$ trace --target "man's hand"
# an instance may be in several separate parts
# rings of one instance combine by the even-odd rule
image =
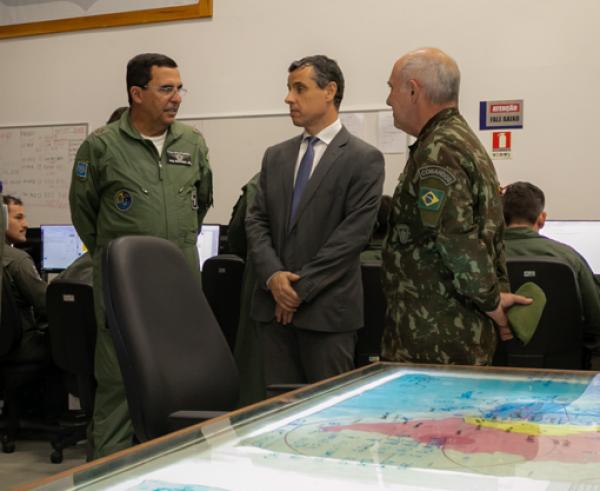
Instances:
[[[291,323],[292,321],[293,316],[293,312],[283,309],[283,308],[280,304],[276,304],[275,311],[275,317],[277,321],[283,325],[287,325]]]
[[[300,276],[288,271],[279,271],[272,276],[267,286],[270,290],[276,303],[281,306],[282,309],[293,313],[301,303],[301,300],[292,286],[292,284],[300,279]]]
[[[516,304],[531,304],[533,300],[529,298],[511,293],[500,292],[500,301],[497,308],[493,311],[485,312],[495,323],[499,332],[500,337],[503,342],[513,338],[512,332],[509,327],[508,319],[505,312],[512,306]]]

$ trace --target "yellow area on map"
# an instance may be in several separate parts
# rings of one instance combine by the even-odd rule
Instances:
[[[557,436],[565,436],[579,433],[600,432],[600,425],[589,425],[589,426],[565,424],[541,424],[518,420],[508,421],[497,421],[476,417],[464,417],[464,421],[468,424],[505,431],[508,431],[536,436],[540,435]]]

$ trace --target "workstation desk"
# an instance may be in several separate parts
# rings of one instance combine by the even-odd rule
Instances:
[[[44,490],[219,491],[248,490],[358,490],[375,489],[398,490],[530,490],[600,490],[600,374],[593,372],[412,365],[378,363],[166,436],[23,488]]]

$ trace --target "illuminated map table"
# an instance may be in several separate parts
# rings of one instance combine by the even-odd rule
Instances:
[[[41,489],[223,491],[242,490],[360,490],[371,489],[402,490],[600,490],[600,374],[595,373],[377,364],[294,394],[241,411],[136,448],[96,465],[89,465],[45,484]]]

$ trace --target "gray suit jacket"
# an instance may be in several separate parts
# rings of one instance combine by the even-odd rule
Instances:
[[[257,321],[268,322],[274,318],[275,303],[266,285],[267,279],[276,271],[290,271],[302,276],[293,286],[303,302],[293,316],[293,325],[300,328],[326,332],[341,332],[355,330],[363,326],[363,299],[359,255],[370,237],[376,217],[384,179],[384,158],[379,150],[355,137],[343,127],[327,148],[305,188],[294,223],[289,223],[295,167],[301,142],[301,135],[267,149],[263,158],[259,190],[246,218],[246,226],[250,257],[256,267],[257,279],[250,314]]]

